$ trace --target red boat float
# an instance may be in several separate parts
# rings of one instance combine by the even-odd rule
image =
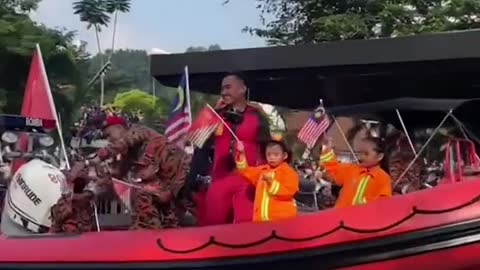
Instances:
[[[350,270],[447,269],[477,270],[480,266],[480,182],[475,173],[465,178],[454,170],[436,187],[361,206],[303,214],[292,220],[282,222],[255,224],[251,223],[154,231],[126,231],[87,233],[79,235],[41,235],[25,237],[0,237],[0,268],[5,269],[224,269],[232,270],[249,269],[346,269]],[[425,87],[427,77],[437,90],[427,96],[438,97],[452,96],[452,84],[462,81],[461,93],[454,93],[459,97],[470,98],[475,96],[476,79],[463,77],[455,82],[448,73],[452,71],[465,74],[473,69],[470,60],[478,59],[478,49],[463,49],[461,44],[475,44],[475,33],[458,33],[369,41],[354,41],[337,44],[311,45],[177,55],[154,55],[151,62],[152,75],[164,82],[177,84],[180,70],[187,64],[192,70],[191,84],[200,89],[217,89],[220,73],[233,67],[250,73],[253,100],[295,108],[311,108],[316,105],[318,97],[323,97],[329,106],[348,105],[397,97],[423,95],[419,90]],[[391,75],[401,67],[408,72],[409,79],[399,79]],[[432,44],[449,43],[448,50],[431,50]],[[336,84],[341,76],[348,73],[346,85]],[[292,89],[300,88],[296,95],[309,98],[292,99]],[[411,120],[423,120],[418,115],[412,115]],[[388,88],[382,82],[390,77]],[[310,85],[298,87],[300,81]],[[446,70],[439,74],[432,71]]]
[[[435,188],[423,190],[362,206],[301,214],[295,220],[273,223],[249,223],[206,227],[171,229],[159,231],[133,231],[99,232],[76,235],[40,235],[24,237],[1,237],[0,242],[0,269],[134,269],[231,269],[290,268],[297,267],[303,269],[390,269],[410,268],[423,269],[478,269],[480,261],[476,260],[480,247],[480,182],[477,174],[480,170],[479,161],[474,151],[473,143],[467,140],[451,140],[447,145],[444,177]],[[469,102],[459,101],[455,102],[460,115],[465,114],[479,102],[474,100]],[[365,104],[356,108],[357,112],[371,108],[379,109],[378,104]],[[442,103],[428,109],[443,111],[445,104],[452,106],[452,102]],[[405,103],[389,101],[400,109],[414,100]],[[342,115],[342,108],[333,108],[331,112]],[[466,149],[467,155],[459,155],[461,149]]]
[[[125,231],[90,233],[79,235],[40,235],[32,237],[1,238],[0,243],[0,267],[7,269],[155,269],[257,269],[261,267],[289,269],[296,267],[300,269],[402,269],[406,267],[426,269],[477,269],[480,265],[476,259],[480,248],[480,181],[470,181],[449,185],[443,185],[430,190],[422,191],[363,206],[337,210],[328,210],[313,214],[304,215],[290,221],[264,224],[242,224],[157,231]]]

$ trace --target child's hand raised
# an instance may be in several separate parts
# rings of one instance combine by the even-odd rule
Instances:
[[[272,183],[274,179],[273,173],[264,173],[262,176],[262,180],[268,183]]]

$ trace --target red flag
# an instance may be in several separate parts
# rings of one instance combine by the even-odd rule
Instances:
[[[131,210],[130,198],[131,190],[132,186],[131,186],[125,182],[117,179],[112,179],[113,185],[114,190],[118,197],[124,205],[128,210]]]
[[[188,131],[187,136],[187,140],[198,147],[201,148],[211,135],[219,126],[221,124],[221,120],[218,117],[212,110],[212,109],[207,106],[200,111],[195,120],[192,124]]]
[[[39,46],[37,45],[36,49],[33,55],[27,82],[25,89],[21,113],[22,116],[52,120],[58,121],[56,115],[56,111],[44,64]],[[28,145],[28,140],[27,136],[20,136],[18,144],[19,150],[26,152]],[[14,173],[19,167],[25,163],[25,161],[19,160],[15,160],[12,165],[12,172]]]

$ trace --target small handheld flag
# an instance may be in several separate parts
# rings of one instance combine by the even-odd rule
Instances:
[[[325,133],[328,129],[330,125],[330,121],[328,117],[322,104],[318,106],[301,129],[298,134],[298,139],[302,142],[306,144],[308,149],[312,149],[315,145],[320,136]]]

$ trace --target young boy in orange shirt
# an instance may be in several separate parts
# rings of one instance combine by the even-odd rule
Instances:
[[[284,143],[273,140],[267,143],[265,150],[265,156],[268,164],[255,167],[248,167],[245,157],[243,144],[238,142],[237,146],[238,154],[236,158],[236,163],[239,173],[244,176],[246,180],[256,187],[254,206],[254,211],[253,222],[277,221],[292,218],[296,216],[297,212],[294,196],[298,191],[299,181],[299,177],[294,169],[289,165],[290,155]]]

